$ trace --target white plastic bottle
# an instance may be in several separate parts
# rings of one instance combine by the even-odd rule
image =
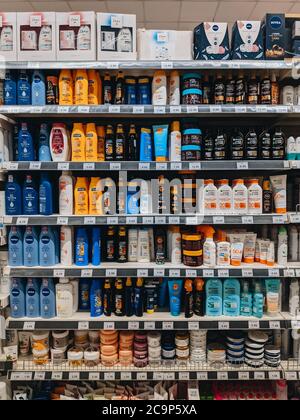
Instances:
[[[57,162],[67,162],[70,158],[70,139],[69,134],[64,123],[54,123],[50,135],[50,149],[52,161]]]
[[[140,263],[150,263],[150,249],[149,230],[147,229],[140,229],[138,233],[138,244],[137,261]]]
[[[298,230],[296,226],[289,226],[288,231],[289,247],[288,245],[289,251],[289,261],[293,262],[297,262],[298,261],[299,251],[298,246],[299,248],[299,239]]]
[[[169,80],[168,90],[169,98],[169,105],[172,106],[176,106],[180,105],[181,96],[180,91],[180,79],[179,72],[177,71],[172,71]]]
[[[286,266],[288,261],[288,236],[287,231],[285,227],[280,227],[279,229],[278,240],[278,244],[277,263],[280,265]]]
[[[172,264],[177,265],[181,264],[182,262],[181,236],[180,229],[180,228],[176,226],[175,226],[170,229],[170,233],[171,253],[170,260]]]
[[[263,212],[263,191],[260,185],[259,184],[259,180],[255,179],[251,179],[250,182],[248,190],[248,210],[250,214],[262,214]]]
[[[233,181],[233,208],[234,214],[247,214],[248,212],[248,190],[244,183],[244,179],[238,179]]]
[[[128,232],[128,261],[131,262],[137,262],[138,256],[138,230],[136,229],[129,229]]]
[[[218,212],[223,215],[224,214],[232,214],[233,210],[232,208],[233,206],[233,194],[232,189],[229,184],[229,180],[225,179],[218,181],[218,191],[217,198]]]
[[[59,179],[59,214],[62,215],[68,216],[73,215],[74,209],[74,190],[73,179],[70,172],[64,171],[63,170],[62,174]]]
[[[287,160],[296,160],[297,153],[296,146],[296,139],[292,136],[290,136],[287,140],[286,150]]]
[[[157,106],[166,106],[167,104],[167,79],[165,71],[161,70],[157,71],[156,71],[153,77],[152,88],[152,105]]]
[[[217,214],[218,210],[218,190],[216,186],[214,184],[214,180],[210,179],[204,181],[203,197],[204,215],[211,214]]]
[[[60,260],[62,265],[65,266],[71,266],[73,263],[73,228],[70,226],[63,226],[61,227],[60,236]]]
[[[228,266],[230,265],[231,251],[231,245],[226,239],[226,233],[224,232],[220,232],[219,235],[219,240],[217,243],[217,266]]]
[[[289,303],[289,311],[291,316],[297,316],[298,313],[300,309],[300,293],[299,280],[294,278],[291,282],[290,286]]]
[[[78,311],[79,305],[79,279],[71,279],[70,281],[70,285],[71,283],[73,290],[73,313],[75,313]]]
[[[181,154],[182,138],[180,130],[180,122],[176,121],[175,120],[172,124],[171,129],[169,147],[169,161],[174,162],[182,161],[181,160]]]
[[[213,238],[214,232],[215,232],[213,228],[209,227],[208,226],[205,233],[206,235],[206,239],[203,245],[203,265],[207,267],[214,268],[215,268],[216,264],[216,260],[217,248]]]
[[[140,194],[141,192],[140,203],[140,213],[143,215],[152,214],[152,204],[151,185],[151,181],[142,180],[140,189],[141,187]]]
[[[72,285],[67,278],[61,278],[56,286],[56,305],[57,317],[60,318],[71,318],[73,314],[73,289]]]

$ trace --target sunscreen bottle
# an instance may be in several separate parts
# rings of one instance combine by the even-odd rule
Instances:
[[[78,70],[77,70],[76,74],[75,83],[75,90],[74,95],[75,101],[75,105],[88,105],[89,101],[88,100],[88,93],[89,85],[87,71],[82,69]]]
[[[88,104],[91,105],[99,105],[99,77],[97,77],[97,71],[91,68],[88,72]]]
[[[86,133],[86,161],[89,162],[96,162],[98,157],[98,139],[96,127],[94,123],[89,123],[87,124]]]
[[[206,239],[203,245],[203,264],[208,267],[215,268],[216,264],[216,245],[213,238],[215,231],[212,227],[208,226],[204,226],[203,228],[202,226],[202,231],[204,232]]]
[[[83,125],[82,123],[74,123],[73,125],[73,129],[71,138],[72,152],[72,161],[77,162],[82,162],[86,161],[86,138]]]
[[[101,186],[101,181],[99,177],[92,177],[90,182],[89,189],[89,214],[92,215],[99,215],[103,214],[102,197],[103,196]]]
[[[98,144],[97,145],[97,161],[100,162],[105,161],[105,127],[103,126],[98,126],[97,129]]]
[[[73,99],[74,95],[73,82],[72,72],[69,70],[65,70],[60,71],[59,84],[59,105],[66,106],[74,105],[73,104]]]
[[[86,178],[82,177],[78,177],[75,186],[74,196],[75,206],[75,215],[88,215],[89,209],[88,188]]]

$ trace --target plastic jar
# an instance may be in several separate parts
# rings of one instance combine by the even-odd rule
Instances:
[[[69,343],[69,331],[65,331],[61,332],[57,331],[53,331],[52,334],[52,338],[53,348],[55,349],[59,349],[67,347]]]
[[[201,235],[197,234],[183,234],[182,237],[182,247],[183,251],[198,251],[200,248],[201,250],[201,242],[202,238]]]
[[[160,347],[161,341],[161,334],[157,332],[151,332],[150,334],[149,332],[147,338],[148,342],[148,346],[151,347]]]
[[[82,365],[84,354],[82,350],[77,348],[74,348],[74,347],[68,351],[67,356],[70,366],[74,367],[78,367]]]
[[[183,251],[183,263],[185,266],[194,267],[198,267],[202,265],[203,265],[203,249],[196,251]]]
[[[84,361],[86,366],[89,367],[94,367],[99,365],[100,361],[100,353],[93,348],[91,347],[90,347],[84,351]]]
[[[42,365],[48,363],[49,359],[49,349],[47,348],[40,349],[36,348],[33,348],[32,351],[33,356],[33,360],[35,364]]]
[[[123,366],[128,366],[132,364],[133,360],[133,354],[132,350],[120,350],[119,353],[119,363]]]
[[[88,331],[82,331],[76,330],[78,331],[74,331],[75,344],[78,346],[83,346],[89,343],[88,335]]]
[[[88,335],[90,344],[93,345],[99,346],[100,344],[100,335],[98,331],[89,331]]]
[[[36,332],[32,334],[32,350],[45,351],[49,352],[49,331],[46,332],[42,331],[40,332]]]
[[[183,131],[182,140],[182,146],[199,146],[201,149],[202,143],[202,133],[201,129],[195,128],[188,128],[190,129],[186,129]]]
[[[202,87],[201,78],[200,74],[194,73],[188,73],[183,76],[182,81],[182,103],[186,105],[199,105],[203,103],[203,92]]]
[[[54,365],[59,365],[63,363],[66,359],[66,355],[67,347],[63,348],[55,348],[51,349],[51,360]]]

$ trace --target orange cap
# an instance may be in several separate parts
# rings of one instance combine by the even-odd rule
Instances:
[[[208,179],[204,181],[204,185],[207,185],[214,184],[214,180],[212,179]]]
[[[196,278],[195,281],[195,289],[198,291],[203,291],[205,283],[205,281],[201,278]]]
[[[192,292],[193,290],[193,281],[189,279],[186,279],[185,282],[184,287],[187,292]]]

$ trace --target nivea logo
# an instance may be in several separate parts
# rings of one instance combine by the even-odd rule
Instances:
[[[13,244],[17,244],[19,241],[19,237],[17,236],[11,236],[11,243]]]
[[[213,31],[217,32],[219,30],[219,26],[217,25],[215,25],[212,27]]]
[[[50,290],[46,288],[44,290],[43,288],[42,294],[43,296],[48,297],[50,294]]]
[[[31,288],[30,287],[27,291],[28,296],[32,297],[33,296],[35,295],[35,289]]]
[[[50,238],[48,237],[42,237],[41,242],[44,244],[48,244],[50,242]]]
[[[251,25],[253,24],[249,23],[246,25],[246,29],[251,30],[253,26]]]
[[[20,294],[20,290],[16,289],[12,289],[11,293],[13,297],[18,297]]]
[[[270,22],[271,27],[274,29],[280,29],[282,26],[282,20],[279,16],[276,16],[272,17],[272,18]]]
[[[26,238],[26,242],[27,244],[31,244],[35,241],[34,240],[33,236],[27,236]]]

